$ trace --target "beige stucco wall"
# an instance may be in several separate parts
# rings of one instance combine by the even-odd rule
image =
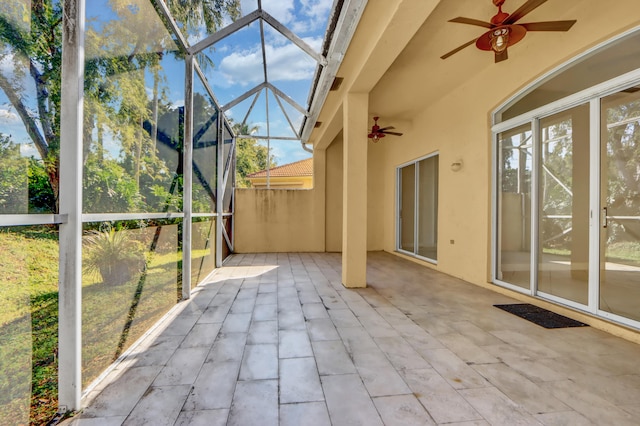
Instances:
[[[457,96],[452,95],[433,105],[415,119],[412,129],[393,145],[388,144],[385,159],[385,170],[386,182],[383,201],[380,205],[384,210],[384,249],[391,252],[395,251],[395,232],[396,168],[409,161],[437,152],[439,156],[438,262],[437,269],[473,282],[487,281],[488,260],[490,197],[490,148],[487,115],[477,113],[477,102],[473,105]],[[451,163],[461,158],[463,162],[462,170],[454,173],[450,167]],[[460,121],[461,117],[465,117],[463,126]]]
[[[331,252],[342,252],[342,223],[343,201],[342,197],[343,181],[343,148],[342,131],[329,146],[326,150],[326,162],[327,166],[326,171],[326,251]]]
[[[239,253],[276,252],[325,252],[325,176],[326,158],[325,151],[319,149],[314,155],[314,189],[235,189],[235,203],[234,252]]]
[[[342,211],[343,203],[342,199],[343,177],[343,144],[342,133],[340,133],[327,149],[326,190],[326,252],[340,252],[342,248]],[[372,251],[384,250],[385,233],[384,220],[384,210],[379,206],[384,202],[383,198],[385,183],[388,177],[384,175],[385,165],[385,148],[381,143],[370,144],[368,148],[368,170],[367,203],[368,207],[367,222],[367,250]],[[389,138],[389,143],[393,143],[393,138]]]

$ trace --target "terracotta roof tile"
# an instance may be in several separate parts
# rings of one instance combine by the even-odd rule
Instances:
[[[305,176],[313,176],[313,157],[308,159],[302,160],[295,162],[282,165],[270,169],[270,177],[282,177]],[[247,175],[248,178],[258,178],[267,176],[266,169],[261,171],[255,172]]]

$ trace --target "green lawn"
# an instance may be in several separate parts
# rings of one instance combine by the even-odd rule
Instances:
[[[19,228],[0,230],[0,307],[0,401],[0,424],[14,424],[31,416],[31,422],[37,424],[46,422],[55,414],[57,403],[57,326],[58,304],[57,300],[58,254],[57,233],[55,229],[45,227]]]
[[[44,424],[54,416],[57,406],[58,243],[57,230],[44,227],[0,229],[0,303],[3,308],[0,313],[0,425],[19,423],[29,417],[32,424]],[[178,247],[179,236],[178,225],[163,225],[160,232],[154,227],[122,231],[143,248],[144,263],[119,284],[103,283],[99,273],[85,273],[83,277],[83,386],[87,385],[176,303],[180,296],[181,252]],[[194,265],[206,264],[211,255],[210,250],[196,250],[192,260]]]

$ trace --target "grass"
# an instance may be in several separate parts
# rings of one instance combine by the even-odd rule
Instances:
[[[58,239],[56,230],[44,227],[0,228],[0,275],[2,284],[0,290],[0,359],[0,425],[26,423],[27,418],[31,424],[46,424],[55,414],[57,408],[58,300]],[[83,387],[94,379],[168,310],[177,302],[181,292],[181,252],[178,247],[179,238],[178,225],[163,225],[161,232],[156,233],[156,227],[126,230],[127,236],[139,242],[146,248],[144,268],[134,273],[123,283],[116,285],[104,283],[98,273],[83,273],[83,355]],[[192,255],[193,276],[204,276],[210,271],[200,270],[211,266],[212,250],[199,247]]]
[[[632,266],[640,266],[640,243],[628,241],[630,242],[616,242],[608,245],[606,251],[607,262],[617,263]],[[566,257],[571,255],[570,249],[566,248],[544,248],[542,253]]]
[[[0,258],[0,275],[2,282],[0,289],[0,338],[0,424],[19,424],[30,418],[32,424],[44,424],[55,414],[57,403],[57,330],[58,304],[57,300],[58,254],[57,232],[55,228],[41,227],[0,230],[0,246],[3,252]]]

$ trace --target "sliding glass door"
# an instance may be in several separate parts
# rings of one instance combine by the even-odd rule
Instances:
[[[399,227],[400,228],[399,249],[405,251],[413,253],[415,250],[415,215],[416,205],[415,201],[416,195],[416,182],[415,178],[416,164],[411,164],[400,169],[398,174],[400,183],[399,218],[400,222]]]
[[[397,250],[433,261],[437,261],[438,192],[438,155],[435,154],[398,168],[398,227]]]
[[[599,309],[609,314],[640,321],[640,118],[640,87],[634,87],[603,98],[601,102],[601,127],[600,174],[601,178],[600,199],[601,216],[600,233],[600,249]]]
[[[544,118],[540,120],[540,158],[538,170],[538,198],[539,202],[538,219],[538,278],[537,283],[539,292],[583,305],[588,305],[589,237],[589,105],[585,104]]]
[[[500,165],[498,177],[498,199],[499,209],[497,213],[497,242],[496,271],[497,279],[525,289],[530,288],[531,266],[531,182],[533,158],[533,142],[531,125],[527,124],[498,134],[498,161]]]
[[[556,106],[547,114],[542,113],[496,132],[496,184],[494,281],[502,285],[635,326],[640,324],[640,193],[640,86],[634,86],[603,97],[594,97],[560,111]]]

